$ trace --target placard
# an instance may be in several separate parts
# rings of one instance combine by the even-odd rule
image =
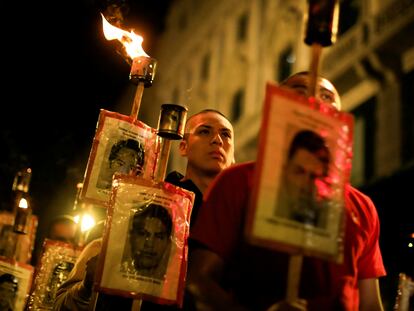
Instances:
[[[139,176],[149,179],[153,176],[156,159],[156,143],[157,139],[156,130],[139,121],[118,113],[108,111],[101,109],[96,131],[86,169],[84,182],[80,198],[86,202],[106,206],[108,201],[111,190],[113,174],[117,172],[128,174],[132,172]]]
[[[342,243],[344,224],[345,186],[349,181],[352,153],[353,116],[347,113],[338,111],[330,105],[318,102],[314,99],[308,99],[268,83],[263,114],[259,149],[253,193],[247,218],[246,235],[251,242],[262,246],[295,254],[304,254],[338,261],[342,260]]]
[[[34,310],[52,310],[57,291],[60,285],[66,280],[74,265],[82,249],[76,247],[71,244],[59,241],[45,239],[42,249],[42,254],[39,265],[36,270],[36,274],[32,291],[30,298],[30,308]]]
[[[165,182],[157,183],[137,177],[121,175],[116,175],[108,212],[108,221],[103,240],[103,248],[98,267],[98,276],[96,280],[96,289],[101,292],[135,298],[140,298],[164,304],[180,304],[182,299],[187,260],[187,240],[189,232],[189,220],[195,194]]]
[[[2,290],[0,297],[0,310],[6,310],[21,311],[25,309],[25,306],[30,289],[34,270],[32,266],[27,264],[17,262],[17,261],[8,259],[0,256],[0,286]]]

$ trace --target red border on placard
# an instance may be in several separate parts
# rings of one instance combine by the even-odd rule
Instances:
[[[350,114],[346,112],[339,111],[331,105],[318,101],[314,98],[306,98],[297,94],[290,90],[280,87],[274,83],[267,83],[265,100],[262,115],[262,121],[260,129],[260,137],[254,176],[253,179],[253,188],[248,207],[244,233],[246,239],[253,244],[266,248],[270,248],[276,250],[296,254],[304,253],[303,248],[281,242],[261,238],[253,236],[252,232],[253,228],[254,218],[256,211],[261,179],[263,174],[264,157],[267,139],[269,134],[268,130],[269,126],[270,111],[274,95],[279,95],[294,100],[296,104],[307,106],[314,110],[322,112],[325,115],[336,119],[349,126],[349,133],[348,137],[352,142],[353,136],[353,121],[354,117]],[[312,255],[326,258],[326,254],[315,251],[306,251],[305,255]],[[351,173],[351,163],[344,172],[344,176],[348,181]],[[345,226],[344,217],[341,221],[341,227],[342,233]],[[328,258],[338,260],[338,258]]]

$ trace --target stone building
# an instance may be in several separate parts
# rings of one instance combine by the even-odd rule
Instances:
[[[251,160],[255,158],[266,81],[279,81],[293,72],[309,69],[310,48],[303,41],[304,21],[307,5],[305,1],[252,0],[202,1],[174,1],[167,18],[166,30],[160,38],[157,52],[154,56],[158,61],[158,73],[153,88],[147,90],[145,101],[151,101],[152,105],[143,105],[142,115],[154,118],[153,114],[145,111],[145,107],[153,108],[153,104],[175,103],[187,106],[190,114],[207,107],[219,109],[233,121],[237,135],[236,144],[237,162]],[[342,97],[343,109],[355,113],[355,156],[353,166],[353,183],[362,185],[376,178],[389,175],[414,159],[414,130],[409,116],[414,117],[413,98],[407,91],[412,85],[414,62],[414,40],[412,36],[414,24],[414,12],[413,1],[382,1],[354,0],[341,2],[340,28],[337,42],[331,47],[323,49],[321,73],[335,83]],[[174,156],[169,163],[173,167],[184,167],[180,158]]]
[[[307,8],[306,0],[228,0],[224,1],[182,0],[173,2],[167,18],[166,29],[160,38],[157,52],[153,55],[158,61],[158,70],[153,88],[148,90],[144,99],[152,104],[143,104],[141,114],[152,124],[157,124],[153,113],[154,105],[173,103],[187,106],[190,114],[205,108],[219,109],[231,119],[235,127],[236,137],[236,162],[254,160],[256,156],[265,86],[267,81],[280,81],[291,73],[308,69],[310,60],[310,48],[304,42],[304,18]],[[390,260],[400,246],[409,241],[408,235],[414,232],[414,204],[408,184],[414,179],[414,0],[341,0],[339,33],[337,43],[322,51],[321,74],[333,81],[342,96],[343,109],[354,114],[355,118],[352,183],[372,196],[379,212],[382,224],[382,236],[387,235],[394,243],[395,247],[382,241],[385,261]],[[414,252],[414,248],[403,251],[400,263],[389,263],[389,284],[383,285],[391,297],[396,273],[405,269],[413,273]],[[169,164],[172,169],[184,170],[184,161],[173,152]]]

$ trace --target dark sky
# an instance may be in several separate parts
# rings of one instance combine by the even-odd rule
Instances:
[[[3,6],[3,16],[7,15],[1,23],[2,31],[1,66],[2,84],[2,122],[0,122],[0,142],[3,150],[0,154],[0,200],[2,209],[8,207],[14,175],[21,167],[31,166],[33,173],[30,190],[35,213],[39,215],[39,226],[44,227],[50,218],[61,212],[69,212],[75,198],[76,183],[82,181],[91,145],[100,108],[113,110],[115,104],[130,83],[128,79],[130,67],[116,51],[115,43],[107,41],[103,36],[100,12],[110,3],[122,3],[130,10],[125,10],[124,25],[144,37],[143,49],[150,55],[157,38],[163,32],[165,15],[170,1],[165,0],[149,1],[83,1],[13,2]]]

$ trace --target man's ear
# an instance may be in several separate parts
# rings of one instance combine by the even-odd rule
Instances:
[[[181,140],[179,144],[179,151],[181,156],[186,157],[187,155],[187,144],[186,140]]]

